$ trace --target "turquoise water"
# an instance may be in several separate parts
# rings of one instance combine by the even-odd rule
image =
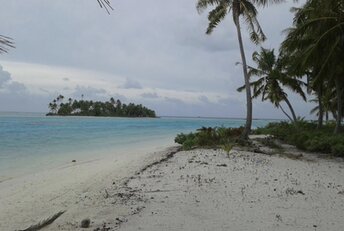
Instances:
[[[19,171],[23,172],[35,170],[56,165],[70,160],[75,156],[86,159],[91,157],[95,158],[104,153],[113,153],[144,145],[151,145],[165,143],[173,143],[174,136],[181,132],[189,132],[194,130],[203,126],[215,126],[238,127],[244,124],[245,120],[235,119],[215,119],[193,118],[160,118],[154,119],[120,118],[84,117],[47,117],[41,114],[17,113],[0,113],[0,177],[8,175],[8,172],[15,172]],[[254,120],[253,125],[255,127],[263,126],[269,122],[268,120]]]

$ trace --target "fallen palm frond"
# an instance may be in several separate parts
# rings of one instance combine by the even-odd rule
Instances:
[[[42,221],[37,224],[31,226],[25,229],[21,230],[18,231],[37,231],[45,227],[46,226],[51,224],[59,217],[64,213],[65,213],[65,211],[61,211],[59,212],[47,219]]]

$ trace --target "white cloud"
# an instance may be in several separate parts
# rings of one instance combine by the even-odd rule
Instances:
[[[141,84],[137,81],[133,79],[129,78],[126,78],[125,83],[121,87],[125,89],[142,89],[142,88]]]
[[[159,98],[158,94],[155,92],[146,92],[148,93],[143,93],[140,95],[144,98],[149,98],[154,99]]]
[[[2,88],[5,83],[11,80],[11,76],[10,73],[2,69],[4,68],[0,65],[0,88]]]

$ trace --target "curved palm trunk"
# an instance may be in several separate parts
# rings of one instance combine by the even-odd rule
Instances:
[[[336,125],[334,133],[337,134],[339,134],[341,131],[341,123],[343,115],[343,90],[341,86],[341,80],[337,77],[335,81],[336,88],[337,100],[337,110],[336,121]]]
[[[246,105],[247,109],[246,120],[245,128],[242,134],[242,138],[247,140],[250,133],[252,124],[252,103],[251,90],[249,80],[249,76],[248,76],[246,59],[244,49],[241,32],[239,17],[238,13],[234,12],[234,8],[233,10],[233,15],[235,26],[236,24],[237,33],[239,44],[241,56],[245,83],[246,95]]]
[[[280,104],[278,105],[279,107],[282,111],[289,119],[292,123],[293,121],[293,120],[286,112]]]
[[[286,96],[284,99],[284,100],[288,106],[292,115],[294,123],[295,122],[297,121],[297,118],[294,110],[290,102]]]

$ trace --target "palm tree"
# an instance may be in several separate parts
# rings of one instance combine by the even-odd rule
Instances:
[[[283,70],[285,61],[281,58],[276,58],[273,48],[272,50],[261,48],[261,52],[253,52],[252,57],[253,61],[257,64],[257,68],[251,67],[253,66],[248,66],[248,74],[250,79],[253,77],[259,77],[259,79],[251,82],[250,85],[253,90],[253,94],[252,98],[256,98],[261,95],[262,102],[268,100],[272,103],[278,108],[280,108],[285,115],[293,122],[298,121],[294,110],[288,98],[288,94],[284,91],[283,87],[286,87],[300,95],[306,101],[306,97],[302,89],[302,86],[305,86],[305,83],[296,78],[291,77]],[[289,108],[291,116],[285,111],[280,102],[285,102]],[[243,86],[237,89],[241,91],[245,89],[245,86]]]
[[[58,107],[56,99],[54,99],[51,105],[51,108],[52,112],[56,114],[58,109]]]
[[[216,7],[210,11],[208,16],[209,24],[206,33],[210,35],[215,27],[224,19],[227,14],[231,12],[235,26],[236,26],[237,34],[243,67],[246,95],[246,102],[247,111],[245,128],[242,135],[242,139],[248,139],[248,136],[251,130],[252,122],[252,103],[250,86],[246,60],[244,48],[241,31],[240,18],[242,17],[247,25],[250,34],[250,38],[253,43],[258,44],[266,39],[261,27],[257,19],[257,11],[256,6],[265,6],[271,3],[276,3],[283,2],[283,0],[198,0],[197,7],[198,11],[201,12],[211,6]]]
[[[323,118],[325,114],[325,121],[328,122],[329,118],[329,113],[333,113],[333,118],[336,118],[336,99],[336,95],[335,91],[331,88],[330,88],[324,92],[322,92],[322,96],[319,96],[316,91],[314,94],[317,97],[309,101],[318,104],[318,105],[313,108],[310,113],[313,114],[317,115],[319,117],[318,122],[318,128],[322,127]]]
[[[341,129],[341,123],[343,116],[343,110],[344,86],[343,81],[344,71],[343,67],[344,53],[344,1],[334,0],[308,0],[302,8],[295,9],[294,26],[287,31],[287,39],[282,43],[282,48],[290,53],[294,54],[299,66],[305,70],[309,69],[313,70],[313,74],[311,81],[318,94],[325,81],[328,83],[328,87],[336,90],[336,101],[337,105],[336,114],[336,127],[334,133],[339,133]]]

